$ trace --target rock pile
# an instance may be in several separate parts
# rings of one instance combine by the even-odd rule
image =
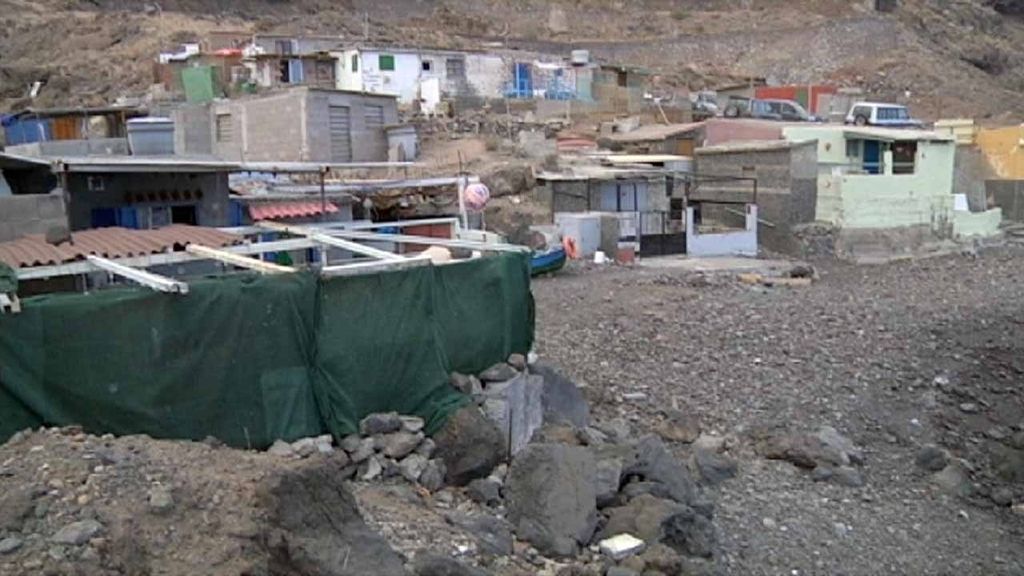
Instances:
[[[336,450],[329,435],[302,439],[289,443],[279,440],[268,449],[268,453],[287,458],[306,458],[315,454],[329,454],[340,462],[342,478],[369,481],[384,478],[401,477],[412,483],[418,483],[428,490],[435,491],[443,487],[446,473],[445,461],[434,457],[436,446],[434,440],[425,437],[423,419],[413,416],[405,416],[393,412],[369,414],[360,423],[360,433],[342,438]]]

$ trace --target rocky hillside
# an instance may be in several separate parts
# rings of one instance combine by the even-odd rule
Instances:
[[[216,29],[325,33],[361,40],[367,32],[371,41],[473,48],[487,42],[562,50],[584,46],[599,56],[655,69],[664,83],[699,88],[728,77],[763,76],[782,82],[830,82],[867,88],[874,96],[907,100],[925,117],[968,115],[1000,123],[1024,116],[1020,93],[1024,86],[1024,53],[1014,47],[1024,45],[1024,3],[1019,0],[903,0],[896,14],[878,14],[870,1],[810,0],[677,0],[579,0],[500,2],[493,0],[304,0],[300,1],[258,0],[226,3],[209,0],[168,0],[142,3],[123,0],[0,0],[0,110],[23,106],[30,82],[48,81],[37,105],[93,103],[145,92],[152,78],[151,63],[157,51]]]

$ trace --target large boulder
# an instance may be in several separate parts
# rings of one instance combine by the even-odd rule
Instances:
[[[503,446],[507,446],[513,456],[529,443],[535,431],[543,425],[542,388],[543,382],[540,377],[524,373],[517,373],[511,380],[489,384],[483,392],[484,401],[483,408],[488,418],[494,422],[503,437]]]
[[[502,435],[493,422],[489,420],[474,406],[467,406],[456,411],[434,437],[436,446],[434,457],[442,460],[445,466],[447,483],[454,485],[464,485],[473,479],[486,477],[503,459],[506,451]]]
[[[579,546],[589,543],[597,524],[596,498],[594,480],[596,469],[594,457],[586,448],[556,444],[533,444],[526,447],[513,461],[506,483],[506,495],[509,519],[517,528],[518,537],[532,544],[544,554],[555,556],[573,556]]]
[[[269,551],[269,572],[276,574],[385,574],[399,576],[407,574],[402,558],[391,548],[386,541],[367,526],[360,515],[355,499],[341,481],[341,468],[335,464],[289,470],[261,488],[260,501],[266,512],[266,529],[259,537]]]
[[[659,437],[648,435],[639,440],[631,449],[624,464],[622,473],[623,477],[633,476],[646,481],[659,483],[665,487],[666,491],[674,501],[686,504],[692,503],[696,494],[694,482],[689,472],[668,450]]]
[[[503,196],[525,194],[533,189],[536,183],[532,165],[525,163],[510,163],[495,168],[489,172],[481,175],[481,182],[487,186],[492,198],[498,198]]]
[[[687,509],[671,516],[665,520],[662,526],[664,534],[662,542],[684,555],[706,558],[712,557],[716,543],[716,533],[710,519],[694,510],[687,507]]]
[[[568,423],[580,429],[586,429],[590,423],[589,405],[577,385],[551,367],[542,363],[536,363],[530,367],[531,372],[543,379],[542,400],[545,422],[556,423]]]

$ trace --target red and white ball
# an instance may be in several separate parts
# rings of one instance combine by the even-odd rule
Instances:
[[[478,212],[483,210],[490,198],[490,193],[488,187],[481,183],[475,183],[467,186],[464,191],[464,201],[466,209],[470,211]]]

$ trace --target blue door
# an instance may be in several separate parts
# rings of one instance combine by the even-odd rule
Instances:
[[[881,163],[880,159],[881,153],[879,141],[863,140],[863,153],[864,151],[863,166],[864,170],[870,174],[877,174],[881,173]]]
[[[532,77],[531,65],[528,63],[517,63],[515,66],[515,96],[521,98],[530,98],[533,96]]]

